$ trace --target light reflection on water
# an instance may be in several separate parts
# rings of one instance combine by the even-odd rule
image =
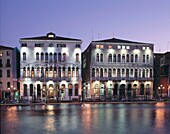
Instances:
[[[94,104],[96,105],[88,104],[70,104],[48,105],[24,106],[15,106],[11,107],[1,106],[1,134],[31,134],[36,133],[40,134],[53,133],[68,133],[77,134],[75,133],[84,134],[100,134],[106,133],[123,134],[127,133],[128,134],[137,134],[135,133],[142,134],[168,134],[170,131],[170,103],[165,103],[162,102],[154,104]]]

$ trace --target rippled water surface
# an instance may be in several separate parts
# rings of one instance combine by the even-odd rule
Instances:
[[[51,105],[21,106],[13,106],[11,107],[1,106],[1,134],[52,134],[50,133],[57,134],[63,134],[67,133],[72,134],[170,134],[170,103],[166,103],[160,102],[161,103],[149,104],[89,104],[83,104],[85,105],[77,104],[65,104]]]

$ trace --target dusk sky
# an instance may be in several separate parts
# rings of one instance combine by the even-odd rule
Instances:
[[[125,39],[135,41],[146,42],[155,44],[154,52],[163,52],[170,51],[170,0],[0,0],[0,44],[20,48],[19,39],[26,37],[43,36],[50,32],[54,32],[57,36],[71,37],[75,38],[82,39],[83,42],[82,47],[83,52],[92,40],[98,40],[115,37],[116,38]]]

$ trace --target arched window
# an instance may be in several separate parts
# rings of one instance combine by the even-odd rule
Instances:
[[[118,67],[117,72],[117,77],[120,77],[120,69]]]
[[[7,88],[10,88],[10,82],[7,82]]]
[[[30,67],[28,67],[27,70],[27,77],[30,77]]]
[[[129,78],[129,69],[126,69],[126,77]]]
[[[41,97],[41,91],[40,84],[37,84],[37,97]]]
[[[58,77],[57,76],[57,69],[58,68],[54,67],[54,78]]]
[[[96,77],[99,77],[99,69],[97,67],[96,72]]]
[[[41,77],[44,77],[44,69],[45,68],[41,67]]]
[[[100,54],[100,62],[103,62],[103,54]]]
[[[26,53],[24,51],[23,56],[23,61],[26,61]]]
[[[123,54],[122,57],[122,62],[125,63],[125,54]]]
[[[63,61],[66,61],[66,53],[63,53]]]
[[[107,77],[107,69],[105,67],[104,72],[104,77]]]
[[[44,61],[44,53],[42,51],[41,56],[41,61]]]
[[[58,61],[61,62],[61,53],[59,51],[58,56]]]
[[[48,53],[45,53],[45,62],[48,62]]]
[[[58,76],[61,77],[61,67],[59,67],[58,70]]]
[[[30,96],[33,96],[33,84],[30,84]]]
[[[34,67],[32,67],[31,72],[31,77],[35,78],[34,77],[35,75],[34,72]]]
[[[116,62],[116,54],[114,54],[113,58],[113,62]]]
[[[135,54],[135,63],[139,62],[138,61],[138,56],[139,55]]]
[[[129,63],[129,54],[127,54],[126,57],[126,62]]]
[[[53,67],[51,65],[50,68],[49,77],[52,78],[53,76]]]
[[[52,62],[52,53],[49,54],[50,58],[50,62]]]
[[[146,69],[146,77],[149,77],[149,69]]]
[[[57,53],[55,51],[54,56],[54,63],[58,62],[57,61]]]
[[[96,62],[99,62],[99,53],[97,53],[96,56]]]
[[[145,63],[145,55],[143,55],[143,63]]]
[[[108,58],[108,62],[112,62],[112,54],[109,54]]]
[[[45,77],[48,78],[48,67],[46,67],[45,70]]]
[[[96,69],[92,68],[92,77],[95,77],[95,70]]]
[[[39,61],[39,53],[37,51],[36,56],[36,61]]]
[[[141,73],[143,72],[141,71],[143,70],[139,69],[139,77],[142,77]]]
[[[71,67],[68,67],[68,77],[71,77]]]
[[[76,53],[76,62],[79,62],[79,53]]]
[[[118,54],[118,62],[121,62],[121,56],[122,55]]]
[[[26,67],[24,67],[23,70],[23,78],[27,77],[26,76]]]
[[[76,67],[76,77],[79,77],[79,69],[80,68]]]
[[[101,67],[100,72],[100,77],[103,77],[103,69]]]
[[[131,77],[135,77],[133,75],[133,69],[131,69],[130,72]]]
[[[125,70],[126,69],[122,68],[122,77],[125,77]]]
[[[135,69],[135,76],[133,77],[137,78],[138,76],[138,71],[139,70]]]
[[[135,55],[131,54],[131,61],[133,64],[134,60],[134,56]]]
[[[75,84],[74,89],[75,87],[75,96],[78,96],[78,84]]]
[[[41,68],[37,67],[37,73],[36,71],[37,77],[40,77],[40,69]]]
[[[149,55],[147,55],[146,60],[147,63],[149,63]]]
[[[63,67],[62,70],[62,77],[66,77],[65,67]]]
[[[76,76],[75,75],[75,69],[76,68],[72,67],[72,77]]]
[[[11,70],[7,69],[7,77],[10,77],[10,71]]]
[[[143,69],[142,73],[142,77],[145,77],[145,69]]]
[[[116,76],[116,70],[117,69],[113,68],[113,76]]]
[[[112,77],[112,70],[113,69],[109,68],[108,73],[108,77]]]
[[[24,92],[23,96],[27,96],[28,95],[27,90],[27,86],[28,85],[24,84]]]
[[[153,77],[153,73],[151,68],[150,71],[150,77]]]

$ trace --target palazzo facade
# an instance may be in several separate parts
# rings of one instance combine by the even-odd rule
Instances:
[[[45,36],[26,38],[21,38],[20,41],[21,46],[20,51],[20,58],[21,56],[20,65],[20,93],[21,99],[32,101],[49,101],[50,99],[55,100],[71,100],[78,97],[81,93],[81,85],[82,81],[81,74],[81,46],[82,42],[80,39],[76,39],[56,36],[54,33],[49,33]]]
[[[83,53],[82,58],[82,66],[83,84],[83,88],[85,97],[89,97],[93,96],[98,97],[105,95],[109,98],[116,99],[132,99],[138,98],[145,99],[152,98],[153,92],[153,44],[149,43],[144,43],[125,40],[115,38],[111,38],[111,39],[92,41],[88,47]]]

